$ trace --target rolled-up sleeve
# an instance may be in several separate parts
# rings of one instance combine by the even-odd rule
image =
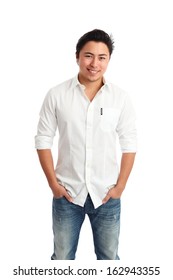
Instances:
[[[53,140],[56,133],[57,127],[56,105],[56,100],[52,91],[50,90],[46,96],[44,101],[40,112],[40,116],[37,128],[37,134],[35,137],[35,148],[39,150],[44,149],[49,149],[51,148],[53,144]]]
[[[119,121],[117,128],[117,132],[119,137],[119,141],[122,153],[127,153],[132,152],[132,153],[137,151],[137,140],[136,121],[136,114],[132,103],[130,98],[127,93],[125,98]]]

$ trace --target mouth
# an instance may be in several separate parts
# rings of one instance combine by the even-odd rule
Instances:
[[[98,70],[88,69],[86,70],[88,70],[90,74],[94,75],[98,73],[99,71]]]

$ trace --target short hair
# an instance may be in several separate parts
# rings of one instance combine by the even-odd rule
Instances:
[[[99,29],[95,29],[93,30],[88,32],[83,35],[78,41],[76,45],[76,57],[78,58],[81,50],[87,42],[92,41],[98,42],[102,42],[106,44],[109,50],[110,57],[112,53],[114,48],[114,42],[112,36],[108,35],[105,31]]]

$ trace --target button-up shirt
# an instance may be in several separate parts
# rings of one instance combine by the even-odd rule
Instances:
[[[79,83],[78,78],[76,77],[66,81],[51,89],[46,96],[41,109],[37,133],[35,140],[35,145],[36,149],[51,149],[53,143],[53,139],[58,127],[58,159],[55,170],[56,176],[59,183],[65,187],[68,192],[73,198],[73,203],[83,206],[89,192],[95,208],[101,205],[103,200],[110,188],[116,184],[118,178],[119,172],[118,162],[116,148],[117,150],[116,140],[118,136],[122,153],[130,153],[136,152],[136,139],[135,116],[134,110],[129,95],[117,86],[109,82],[104,81],[104,84],[91,102],[85,94],[85,87]]]

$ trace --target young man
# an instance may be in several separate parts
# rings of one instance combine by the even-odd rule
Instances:
[[[53,88],[48,92],[41,109],[37,135],[35,140],[40,162],[53,194],[53,218],[54,250],[51,260],[74,260],[80,232],[86,213],[89,217],[92,229],[95,251],[98,260],[118,260],[118,246],[120,223],[120,198],[124,190],[134,162],[136,150],[135,114],[128,95],[118,87],[105,80],[103,76],[108,66],[113,49],[113,42],[110,36],[102,30],[95,29],[83,35],[79,40],[76,46],[76,58],[79,68],[79,72],[77,76]],[[51,149],[57,127],[59,132],[58,159],[55,171]],[[122,151],[122,156],[119,171],[116,150],[116,138],[117,134]]]

